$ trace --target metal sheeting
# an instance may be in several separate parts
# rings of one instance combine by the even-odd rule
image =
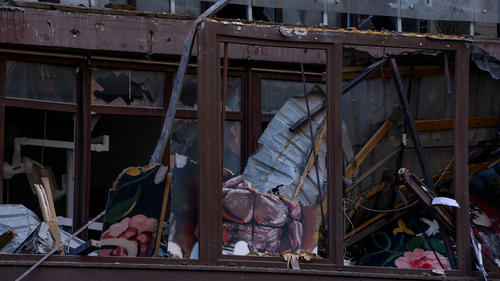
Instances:
[[[290,126],[307,114],[305,98],[290,98],[275,116],[259,139],[259,148],[249,159],[243,175],[245,181],[253,183],[260,192],[265,192],[282,185],[280,189],[287,199],[291,199],[307,162],[308,156],[312,146],[310,136],[309,123],[294,133],[289,130]],[[308,204],[316,203],[318,193],[316,183],[316,172],[314,166],[299,193],[298,201]],[[326,163],[326,142],[324,141],[318,154],[319,158],[319,174],[321,189],[323,188],[326,181],[325,167]],[[310,108],[321,105],[325,98],[324,94],[319,87],[315,87],[313,92],[308,95]],[[317,134],[326,117],[326,112],[322,112],[312,120],[313,128],[313,134]]]
[[[33,212],[22,205],[0,204],[0,223],[8,226],[14,230],[18,235],[8,244],[2,249],[0,251],[4,251],[8,253],[13,253],[20,244],[37,228],[41,221],[38,218]]]

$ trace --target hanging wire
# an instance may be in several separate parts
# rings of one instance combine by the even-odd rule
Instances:
[[[453,161],[454,161],[454,158],[452,158],[452,159],[445,169],[442,173],[440,177],[434,185],[434,186],[438,186],[437,185],[440,181],[441,179],[444,175]]]
[[[349,203],[344,200],[342,201],[344,202],[343,211],[344,215],[349,222],[351,226],[352,230],[352,232],[351,236],[347,239],[344,240],[344,256],[345,254],[345,249],[346,251],[345,243],[350,240],[354,236],[355,232],[355,228],[353,223],[350,219],[346,212],[346,204],[348,204]]]
[[[406,206],[398,209],[388,210],[377,210],[373,209],[363,206],[352,200],[348,198],[343,198],[344,203],[345,202],[349,201],[362,208],[367,210],[375,212],[384,213],[394,212],[406,209],[414,205],[418,202],[418,200],[414,202],[413,203]]]

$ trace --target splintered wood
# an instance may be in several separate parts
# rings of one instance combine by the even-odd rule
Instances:
[[[48,178],[42,178],[43,186],[39,184],[34,184],[35,186],[37,195],[44,220],[45,223],[49,226],[49,230],[54,237],[56,246],[62,243],[59,229],[57,221],[57,218],[51,191],[50,183]],[[61,255],[64,255],[64,251],[61,246]]]

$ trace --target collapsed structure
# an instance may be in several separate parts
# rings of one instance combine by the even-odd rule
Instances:
[[[22,204],[42,214],[48,227],[55,227],[53,213],[69,218],[74,233],[107,207],[106,236],[101,237],[102,226],[81,233],[84,241],[125,238],[128,242],[103,250],[112,257],[69,255],[52,256],[36,269],[39,275],[26,275],[25,280],[53,279],[69,274],[76,279],[124,277],[144,275],[154,278],[169,276],[195,279],[202,275],[212,278],[258,278],[266,273],[282,279],[317,278],[440,279],[444,276],[457,279],[497,277],[498,267],[498,126],[498,43],[457,36],[445,36],[294,26],[263,22],[203,19],[192,54],[196,56],[186,74],[176,113],[169,117],[167,109],[173,92],[185,35],[192,22],[184,16],[93,9],[59,5],[18,2],[1,6],[0,93],[0,150],[3,160],[2,204]],[[169,146],[157,161],[172,168],[171,199],[163,198],[171,188],[162,166],[157,179],[147,167],[124,171],[117,187],[114,182],[123,169],[147,164],[162,133],[161,126],[167,119],[173,123]],[[39,255],[2,254],[0,263],[6,278],[14,280],[40,259]],[[123,175],[138,184],[114,203],[106,196],[124,186]],[[141,193],[152,182],[159,186],[156,205],[141,201]],[[6,225],[6,239],[12,239],[12,228]],[[87,250],[105,246],[87,242]],[[152,215],[142,216],[146,207],[153,209]],[[46,189],[37,196],[36,187]]]

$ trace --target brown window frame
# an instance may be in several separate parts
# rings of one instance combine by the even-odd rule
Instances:
[[[210,95],[221,86],[215,78],[220,76],[220,62],[214,54],[220,54],[220,44],[261,45],[288,48],[323,49],[327,51],[326,65],[327,94],[332,100],[327,102],[327,122],[332,129],[327,131],[328,149],[329,168],[327,172],[329,185],[328,200],[329,212],[328,225],[333,226],[343,225],[342,196],[343,198],[341,134],[342,44],[395,47],[422,49],[456,50],[456,85],[455,112],[466,111],[468,82],[468,49],[464,42],[451,42],[427,41],[424,46],[419,39],[408,37],[359,34],[332,31],[331,36],[320,37],[316,35],[327,31],[310,31],[307,35],[283,39],[275,29],[261,27],[257,37],[253,28],[243,29],[234,25],[224,25],[207,21],[199,34],[198,64],[199,70],[199,103],[206,105],[199,109],[199,118],[202,122],[199,139],[203,139],[203,143],[199,143],[200,150],[199,165],[205,169],[199,169],[200,198],[207,198],[200,203],[200,209],[206,212],[200,214],[200,257],[204,257],[208,264],[235,266],[271,267],[282,261],[276,258],[264,257],[254,258],[250,257],[222,256],[222,240],[220,229],[222,229],[221,214],[222,158],[220,149],[221,127],[204,128],[212,124],[220,124],[220,99]],[[465,181],[459,182],[455,181],[456,199],[463,208],[457,213],[458,251],[458,269],[447,271],[448,275],[468,275],[472,269],[469,242],[469,221],[463,218],[468,216],[468,201]],[[342,246],[344,234],[341,227],[329,231],[327,238],[330,242],[328,250],[330,258],[319,261],[315,260],[303,266],[307,269],[340,270],[366,272],[384,272],[388,269],[370,267],[344,266]],[[454,146],[455,171],[459,171],[466,175],[467,167],[466,156],[467,146],[467,116],[460,116],[466,114],[455,114],[455,123],[454,138],[459,144]],[[399,274],[417,274],[423,270],[399,269],[391,269],[391,272]]]
[[[254,34],[256,26],[237,29],[237,26],[206,22],[204,28],[200,30],[198,56],[199,62],[198,104],[205,104],[197,110],[197,118],[202,125],[199,138],[210,145],[199,146],[200,164],[205,169],[199,169],[200,189],[200,211],[200,256],[199,260],[175,259],[138,258],[123,259],[119,258],[66,257],[54,256],[50,258],[50,262],[72,262],[77,263],[88,262],[87,266],[96,261],[102,262],[101,266],[112,268],[114,263],[149,263],[148,268],[166,268],[161,265],[202,265],[260,267],[269,268],[276,267],[285,268],[286,264],[281,258],[221,256],[221,190],[222,182],[221,167],[222,159],[220,142],[221,134],[221,114],[212,114],[220,112],[220,97],[212,95],[220,92],[220,62],[213,54],[213,50],[219,54],[221,42],[232,44],[259,44],[271,46],[322,49],[327,50],[327,95],[333,102],[327,102],[328,121],[332,128],[328,133],[328,156],[333,162],[328,172],[328,179],[331,184],[328,195],[329,208],[334,215],[328,217],[328,225],[344,225],[341,214],[342,182],[341,164],[342,155],[340,143],[334,136],[341,132],[341,85],[342,69],[341,60],[342,44],[420,49],[435,49],[455,51],[456,58],[455,69],[456,76],[455,83],[456,92],[455,113],[461,109],[467,113],[468,65],[469,50],[463,41],[447,41],[402,37],[395,35],[388,36],[330,31],[311,31],[299,41],[295,38],[285,39],[272,28],[260,30],[258,35]],[[447,271],[448,276],[468,276],[472,271],[470,250],[468,220],[463,218],[468,216],[467,193],[464,187],[467,173],[466,155],[467,145],[467,115],[462,116],[455,114],[455,139],[459,144],[454,147],[455,158],[454,169],[460,178],[456,180],[457,200],[462,207],[457,213],[458,251],[459,269]],[[330,258],[301,264],[302,269],[369,273],[420,274],[425,270],[394,269],[350,266],[343,266],[342,246],[344,234],[341,228],[330,230]],[[82,81],[77,84],[83,89],[77,100],[77,122],[75,143],[79,143],[80,153],[90,146],[89,131],[90,122],[85,117],[90,115],[91,107],[89,98],[90,84],[89,65],[83,65]],[[11,260],[26,264],[40,259],[39,255],[25,255],[21,256],[7,256]],[[4,121],[6,103],[5,88],[0,86],[0,116]],[[5,85],[5,59],[0,58],[0,85]],[[314,36],[326,32],[332,32],[331,36]],[[27,107],[47,103],[35,101]],[[252,82],[250,88],[255,88],[254,81],[255,76],[250,75]],[[89,167],[84,165],[80,172],[89,171]],[[0,134],[4,129],[4,122],[0,122]],[[253,114],[248,111],[248,120],[252,120]],[[0,136],[0,147],[3,147],[3,136]],[[84,131],[88,131],[81,141],[78,135],[82,137]],[[80,156],[89,164],[87,156]],[[210,67],[216,67],[214,71],[209,71]],[[3,149],[0,149],[0,156],[3,156]],[[253,97],[249,96],[250,104]],[[268,38],[263,40],[263,34]],[[142,111],[136,115],[143,115]]]

